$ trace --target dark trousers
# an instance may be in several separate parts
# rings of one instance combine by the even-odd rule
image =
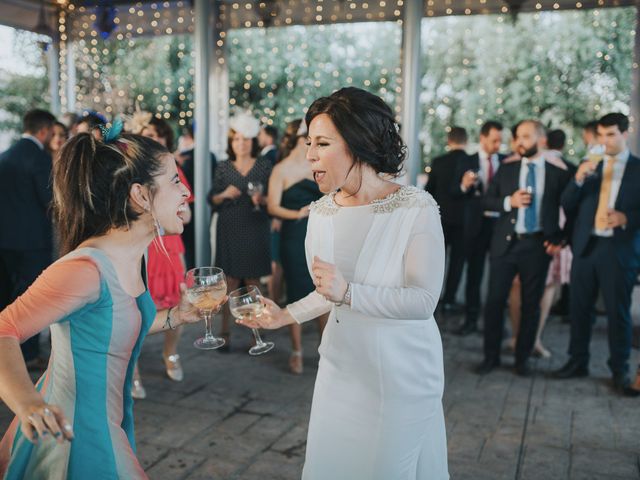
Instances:
[[[461,278],[465,260],[464,249],[464,234],[462,226],[455,226],[448,224],[443,224],[443,230],[445,242],[445,246],[448,251],[449,262],[445,284],[444,294],[442,300],[442,304],[450,304],[454,303],[456,294]]]
[[[524,363],[529,357],[533,348],[540,317],[540,303],[544,290],[545,282],[551,257],[545,253],[542,234],[519,239],[515,239],[505,254],[499,257],[492,257],[490,261],[490,270],[489,291],[485,309],[484,348],[485,359],[493,361],[499,361],[504,327],[504,312],[511,286],[516,274],[520,274],[522,304],[520,328],[517,336],[515,357],[516,365]]]
[[[632,337],[632,325],[630,313],[631,297],[637,274],[635,269],[625,268],[618,259],[615,250],[615,244],[613,238],[603,238],[593,236],[585,254],[581,256],[574,256],[571,273],[570,312],[571,332],[569,354],[573,360],[589,364],[589,346],[593,324],[595,320],[594,306],[600,289],[604,300],[608,323],[608,337],[610,353],[608,364],[614,374],[628,374]]]
[[[467,264],[467,269],[466,298],[465,302],[466,308],[466,322],[476,323],[481,309],[480,293],[485,266],[486,257],[489,250],[492,236],[495,219],[484,216],[480,230],[477,235],[465,237],[465,256]]]
[[[48,250],[41,250],[21,251],[0,249],[0,310],[2,310],[27,290],[41,272],[52,263],[52,252]],[[37,358],[40,352],[39,345],[39,334],[22,343],[21,347],[25,362]]]

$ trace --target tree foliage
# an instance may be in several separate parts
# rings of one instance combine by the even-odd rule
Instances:
[[[579,132],[581,125],[609,111],[629,112],[636,8],[613,8],[598,10],[521,14],[515,23],[507,16],[472,16],[423,19],[421,92],[423,156],[425,160],[444,151],[446,128],[456,124],[467,128],[474,139],[482,122],[493,118],[509,126],[523,118],[536,117],[552,128],[564,128],[569,136],[569,152],[578,155],[581,151]],[[401,25],[390,22],[381,23],[232,30],[226,36],[231,108],[249,108],[264,121],[282,127],[288,120],[303,116],[311,101],[344,86],[354,85],[379,94],[399,113]],[[82,107],[109,113],[131,113],[136,100],[145,108],[176,123],[191,121],[193,106],[193,43],[190,36],[178,36],[121,40],[88,40],[79,44],[77,68],[79,100]],[[21,76],[6,74],[0,75],[0,110],[10,112],[14,121],[28,108],[45,103],[46,81],[42,70]],[[12,124],[5,122],[0,128],[10,128]]]

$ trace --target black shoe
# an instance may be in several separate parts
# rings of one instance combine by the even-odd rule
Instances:
[[[587,364],[573,360],[569,360],[563,367],[557,370],[552,373],[552,377],[558,379],[563,379],[585,377],[589,375],[589,372]]]
[[[625,396],[635,398],[640,396],[640,390],[637,390],[629,386],[622,390],[622,394]]]
[[[462,336],[466,336],[477,331],[477,325],[475,321],[465,321],[458,329],[454,331],[454,334],[457,335]]]
[[[532,368],[529,360],[525,360],[524,362],[518,363],[515,365],[514,370],[515,374],[522,377],[529,377],[533,376],[534,372],[533,368]]]
[[[480,375],[484,375],[488,374],[496,368],[500,366],[500,361],[496,360],[484,359],[483,362],[478,365],[474,370],[476,374]]]
[[[625,391],[631,387],[631,381],[629,375],[626,373],[614,373],[612,377],[612,383],[614,390],[624,394]]]

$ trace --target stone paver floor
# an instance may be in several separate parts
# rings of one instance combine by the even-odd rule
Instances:
[[[538,373],[531,379],[516,378],[509,370],[513,357],[505,352],[502,360],[505,367],[485,377],[472,374],[472,367],[481,360],[482,342],[478,333],[462,339],[448,333],[460,320],[454,317],[439,317],[444,345],[446,374],[445,407],[448,438],[450,472],[452,479],[478,480],[489,479],[640,479],[640,399],[627,399],[612,393],[608,385],[606,325],[602,318],[597,321],[592,346],[591,377],[562,382],[549,379],[546,372],[563,365],[568,337],[568,326],[553,318],[545,333],[545,343],[555,354],[550,360],[537,360]],[[268,333],[269,339],[276,342],[276,349],[265,356],[253,358],[246,354],[251,332],[238,328],[233,332],[231,353],[205,352],[191,348],[191,341],[202,333],[199,325],[186,329],[180,347],[186,378],[182,383],[171,382],[164,374],[161,356],[162,336],[148,337],[140,363],[148,398],[135,405],[138,453],[151,479],[299,480],[304,457],[306,431],[316,370],[318,336],[314,325],[304,325],[305,371],[301,377],[288,373],[289,338],[286,331]],[[0,429],[5,429],[12,417],[6,407],[0,403]],[[634,349],[632,368],[637,366],[640,355]]]

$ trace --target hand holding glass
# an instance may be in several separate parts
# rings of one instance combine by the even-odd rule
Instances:
[[[594,170],[597,166],[604,158],[605,153],[605,149],[604,145],[597,144],[590,148],[587,155],[587,159],[592,163]],[[593,172],[588,175],[594,174]]]
[[[258,317],[262,315],[264,308],[262,296],[259,290],[256,286],[249,286],[235,290],[229,294],[229,305],[231,313],[235,318],[248,320],[254,317]],[[252,328],[256,344],[249,351],[249,355],[260,355],[269,351],[276,345],[272,342],[264,342],[261,338],[257,328]]]
[[[529,201],[527,205],[531,205],[533,202],[534,197],[535,193],[535,190],[533,186],[529,185],[530,186],[526,186],[525,190],[526,192],[529,196]]]
[[[263,191],[263,186],[261,183],[257,182],[248,182],[247,187],[247,192],[252,198],[257,195],[259,196],[262,195]],[[256,203],[254,207],[254,211],[260,211],[260,207],[259,203]]]
[[[186,295],[191,304],[198,308],[205,322],[205,336],[197,339],[194,343],[194,347],[207,350],[216,349],[226,344],[223,338],[214,337],[212,333],[212,316],[219,311],[226,295],[227,287],[224,273],[221,269],[213,267],[200,267],[188,271],[185,280],[187,287]]]

